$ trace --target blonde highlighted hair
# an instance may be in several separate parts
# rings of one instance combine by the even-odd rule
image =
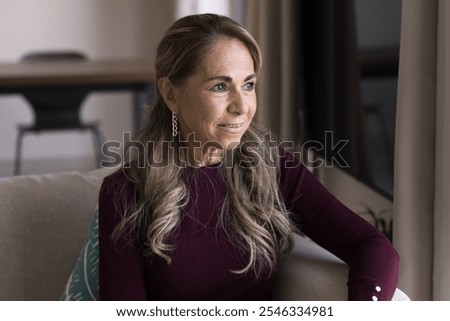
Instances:
[[[227,194],[221,213],[220,221],[235,245],[247,255],[247,264],[234,273],[244,273],[252,270],[258,275],[263,271],[273,271],[280,253],[288,250],[293,246],[292,226],[278,188],[278,170],[274,163],[278,156],[278,150],[263,138],[265,133],[252,123],[242,138],[239,146],[225,156],[226,160],[222,167],[223,176],[227,189]],[[131,231],[133,236],[137,234],[144,247],[145,256],[159,256],[170,264],[173,246],[170,242],[180,223],[180,209],[188,203],[189,191],[182,177],[184,164],[179,161],[187,157],[181,154],[184,150],[178,138],[172,136],[171,126],[172,122],[171,114],[157,87],[155,105],[147,109],[142,129],[136,138],[146,146],[151,142],[152,148],[147,148],[144,153],[133,154],[131,146],[126,147],[125,152],[133,160],[123,167],[126,177],[135,184],[138,197],[136,203],[127,208],[127,212],[115,232],[115,237]],[[200,14],[182,18],[175,22],[164,36],[158,47],[155,66],[157,79],[167,78],[175,85],[182,86],[186,79],[195,73],[203,57],[214,45],[216,41],[225,38],[237,39],[246,46],[253,60],[255,73],[259,72],[261,65],[261,55],[258,45],[251,35],[241,26],[230,18],[212,14]]]

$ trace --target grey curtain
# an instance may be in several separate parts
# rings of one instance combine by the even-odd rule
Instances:
[[[450,300],[450,167],[450,16],[450,2],[446,0],[408,0],[403,2],[396,129],[394,192],[394,245],[398,250],[401,258],[399,286],[414,300]]]
[[[247,8],[246,26],[249,31],[256,39],[261,49],[263,57],[263,68],[257,84],[258,108],[256,117],[258,122],[268,128],[282,140],[294,141],[298,143],[302,140],[300,131],[301,127],[299,96],[298,78],[299,50],[297,36],[298,25],[297,12],[298,1],[290,0],[273,1],[269,0],[248,0],[246,4]]]

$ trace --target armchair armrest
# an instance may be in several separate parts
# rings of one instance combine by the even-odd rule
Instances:
[[[288,254],[281,258],[279,265],[279,274],[272,293],[272,300],[313,301],[343,301],[347,300],[347,286],[348,266],[341,260],[309,239],[295,234],[295,244],[293,250]],[[394,295],[393,300],[398,301],[409,301],[409,297],[398,288]]]

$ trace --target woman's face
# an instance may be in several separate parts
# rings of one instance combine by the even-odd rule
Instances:
[[[175,90],[175,107],[178,119],[178,126],[183,140],[189,140],[188,145],[190,149],[191,155],[200,155],[204,155],[207,148],[211,146],[224,150],[232,148],[237,146],[253,118],[256,110],[256,96],[255,89],[256,77],[253,60],[246,46],[236,39],[221,39],[216,42],[212,50],[204,56],[196,73],[189,77],[185,84]],[[193,154],[191,148],[196,148]],[[195,143],[191,142],[195,136]]]

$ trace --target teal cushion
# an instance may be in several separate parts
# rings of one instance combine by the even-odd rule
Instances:
[[[99,260],[98,237],[98,209],[96,208],[90,222],[88,234],[76,264],[70,276],[63,294],[61,295],[60,300],[71,301],[87,301],[98,300],[98,264]]]

